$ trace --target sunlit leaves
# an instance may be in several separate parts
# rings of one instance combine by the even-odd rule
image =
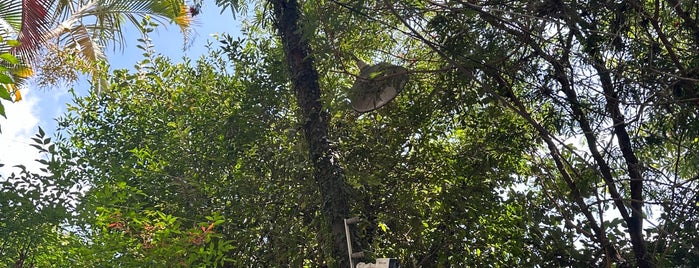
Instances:
[[[4,100],[12,102],[21,100],[21,95],[15,78],[20,79],[24,78],[23,75],[32,71],[28,67],[22,66],[16,57],[8,52],[0,53],[0,116],[6,117],[3,101]],[[0,41],[4,40],[0,37]],[[6,44],[9,42],[2,42]]]
[[[99,225],[109,230],[131,226],[133,232],[120,237],[110,233],[96,233],[94,238],[105,243],[88,250],[96,254],[102,246],[108,252],[119,252],[107,246],[118,245],[144,254],[145,258],[128,258],[129,262],[140,263],[146,260],[164,260],[166,255],[185,250],[193,258],[190,263],[225,263],[243,266],[255,260],[270,264],[281,264],[282,260],[275,259],[273,250],[289,246],[288,256],[290,263],[300,263],[310,258],[314,242],[300,254],[295,245],[311,240],[312,230],[307,226],[314,218],[315,199],[304,200],[304,196],[312,196],[305,187],[307,174],[302,151],[297,150],[295,135],[290,131],[296,124],[287,105],[289,92],[280,90],[280,59],[270,56],[260,58],[260,49],[274,51],[266,40],[254,40],[258,46],[247,42],[229,51],[236,68],[232,68],[217,54],[194,61],[187,60],[175,64],[164,58],[149,54],[139,63],[136,71],[117,70],[111,76],[110,87],[102,93],[79,98],[69,110],[75,112],[62,119],[60,125],[68,127],[72,135],[72,145],[77,156],[86,159],[86,166],[77,170],[77,175],[88,179],[93,185],[81,211],[104,211],[104,215],[97,218],[85,217],[88,223],[103,217]],[[150,216],[141,214],[146,210],[174,217],[179,225],[165,224],[164,229],[145,230],[160,225]],[[269,223],[283,219],[295,224],[268,228]],[[162,238],[168,242],[158,243],[154,239],[168,231],[173,235]],[[151,242],[144,244],[141,235],[152,237]],[[113,219],[119,213],[121,221]],[[184,240],[192,242],[184,246]]]
[[[337,1],[305,2],[306,38],[312,41],[326,110],[332,116],[329,140],[339,153],[332,158],[342,164],[352,188],[352,213],[366,221],[358,226],[363,248],[375,256],[398,257],[409,266],[493,266],[590,267],[604,262],[598,238],[590,234],[594,223],[604,228],[604,235],[626,260],[634,261],[626,221],[607,212],[616,208],[608,186],[618,185],[624,204],[629,203],[627,170],[608,111],[589,53],[599,48],[611,73],[631,136],[633,151],[641,161],[646,184],[643,197],[654,205],[645,207],[648,247],[661,266],[693,265],[697,258],[691,249],[697,240],[697,114],[691,85],[694,80],[691,28],[683,29],[686,18],[675,16],[676,8],[694,9],[689,2],[659,11],[660,16],[647,16],[638,10],[621,19],[615,12],[623,4],[606,2],[568,23],[564,13],[527,2],[506,5],[492,0],[487,8],[449,3],[442,5],[420,1],[356,1],[349,4]],[[214,264],[236,266],[313,266],[321,254],[319,200],[300,130],[304,122],[296,113],[281,52],[268,32],[252,27],[244,38],[221,36],[222,51],[205,58],[174,63],[157,56],[145,37],[140,44],[146,54],[134,71],[113,71],[110,90],[78,98],[60,125],[73,136],[69,145],[51,149],[47,137],[35,137],[36,147],[47,152],[66,148],[65,159],[79,159],[66,173],[92,184],[81,206],[81,222],[95,243],[72,248],[93,257],[93,267],[118,263],[138,265],[154,262],[165,266]],[[357,114],[348,106],[347,92],[356,78],[355,58],[404,66],[412,77],[401,94],[388,105],[368,114]],[[594,133],[601,159],[612,168],[612,181],[605,182],[583,134]],[[223,8],[235,8],[236,1],[217,1]],[[565,91],[563,80],[572,82],[575,95]],[[592,127],[589,132],[580,128],[585,118]],[[543,138],[553,138],[553,147],[544,146]],[[561,179],[564,173],[573,174],[572,183]],[[411,33],[400,19],[419,29]],[[0,91],[0,97],[11,101],[11,93]],[[583,216],[584,208],[594,213],[591,220]],[[563,76],[556,72],[555,63],[562,63]],[[564,27],[582,27],[580,35],[571,30]],[[663,43],[660,34],[670,37],[671,43]],[[672,50],[681,61],[672,61]],[[583,201],[574,203],[575,194]]]
[[[43,129],[39,128],[38,133],[34,136],[32,146],[39,150],[41,158],[37,159],[38,167],[36,171],[23,165],[2,169],[3,174],[9,173],[9,176],[0,176],[0,238],[3,242],[0,246],[0,263],[18,263],[34,261],[38,265],[46,266],[53,265],[67,265],[64,258],[55,254],[51,250],[58,250],[69,243],[74,242],[69,235],[64,234],[65,229],[63,225],[71,216],[75,204],[76,198],[80,195],[74,183],[60,176],[51,173],[60,166],[61,162],[55,158],[55,146],[47,136]]]

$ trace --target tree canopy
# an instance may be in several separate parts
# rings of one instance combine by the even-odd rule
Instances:
[[[203,57],[176,62],[158,55],[145,38],[141,43],[145,53],[134,69],[109,72],[109,88],[76,98],[59,122],[59,135],[50,140],[41,129],[33,141],[46,157],[38,160],[45,167],[39,175],[20,166],[2,180],[0,261],[8,266],[78,266],[348,267],[343,218],[359,217],[350,236],[365,256],[354,261],[371,262],[374,258],[393,257],[405,267],[695,267],[699,262],[697,229],[699,202],[699,115],[697,3],[672,1],[480,1],[269,1],[247,10],[235,1],[216,1],[247,18],[241,38],[223,34]],[[375,111],[360,113],[351,109],[352,87],[360,72],[357,60],[401,66],[408,71],[408,82],[395,99]]]

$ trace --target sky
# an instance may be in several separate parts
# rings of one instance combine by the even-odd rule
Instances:
[[[36,149],[30,146],[32,138],[40,126],[46,133],[48,137],[52,137],[56,127],[55,119],[63,114],[66,110],[67,104],[73,102],[68,89],[73,88],[79,96],[84,95],[88,92],[89,86],[86,82],[78,83],[66,87],[47,89],[37,89],[30,85],[21,90],[23,99],[15,104],[3,101],[6,111],[7,119],[0,117],[0,163],[5,164],[1,174],[7,175],[7,167],[20,164],[24,165],[33,170],[39,169],[34,160],[40,157]],[[170,57],[173,62],[180,62],[184,56],[195,59],[206,53],[207,40],[216,43],[212,36],[216,34],[227,33],[235,36],[239,34],[241,22],[234,19],[229,9],[221,13],[221,9],[211,1],[204,1],[201,14],[197,15],[193,23],[194,32],[192,45],[183,52],[184,40],[179,28],[175,25],[160,26],[150,35],[156,52]],[[142,59],[142,51],[136,47],[138,38],[142,35],[134,28],[125,28],[124,33],[126,40],[122,50],[115,51],[108,49],[107,54],[111,69],[132,69],[136,62]]]

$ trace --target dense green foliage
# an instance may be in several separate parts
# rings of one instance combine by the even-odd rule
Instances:
[[[695,3],[613,1],[484,3],[400,1],[302,2],[301,33],[311,47],[322,95],[320,101],[329,121],[327,141],[349,187],[351,213],[361,218],[353,238],[368,257],[396,257],[407,267],[694,267],[699,263],[698,246],[699,173],[696,52],[699,44]],[[134,70],[117,70],[109,74],[109,89],[76,97],[67,114],[59,119],[60,133],[54,145],[41,129],[34,142],[45,155],[42,173],[36,174],[20,166],[4,178],[0,205],[0,266],[152,267],[285,267],[334,265],[331,236],[322,211],[329,197],[320,192],[305,130],[309,120],[292,87],[297,80],[287,68],[288,52],[271,36],[278,30],[266,23],[276,18],[261,4],[254,21],[244,28],[245,40],[224,35],[205,57],[176,63],[155,54],[147,39],[142,42],[145,55]],[[373,62],[388,62],[408,68],[411,78],[402,93],[385,107],[362,115],[351,110],[348,95],[357,73],[355,58]],[[216,1],[240,11],[236,1]]]

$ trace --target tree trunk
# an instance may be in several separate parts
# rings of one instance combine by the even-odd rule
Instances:
[[[298,104],[302,111],[304,132],[309,148],[310,158],[314,166],[314,175],[322,197],[322,213],[326,227],[330,229],[332,240],[332,257],[335,262],[329,265],[337,267],[349,267],[344,228],[344,219],[348,217],[349,211],[349,194],[344,172],[335,158],[328,137],[328,114],[323,112],[320,93],[319,76],[313,65],[313,60],[309,43],[303,38],[299,28],[299,20],[300,12],[297,0],[270,0],[273,10],[275,26],[280,36],[286,58]],[[322,237],[328,237],[325,233]],[[322,239],[328,243],[327,239]]]
[[[594,68],[597,70],[607,103],[606,107],[610,114],[619,146],[627,166],[628,175],[630,179],[631,211],[631,217],[626,220],[627,226],[633,249],[637,262],[637,266],[641,268],[652,268],[656,266],[646,246],[646,242],[643,235],[643,222],[644,218],[643,211],[644,204],[643,195],[643,188],[644,180],[640,168],[641,164],[636,156],[631,143],[631,139],[626,129],[626,122],[623,114],[619,106],[620,102],[617,93],[614,89],[610,72],[604,67],[603,62],[599,57],[594,57]]]

